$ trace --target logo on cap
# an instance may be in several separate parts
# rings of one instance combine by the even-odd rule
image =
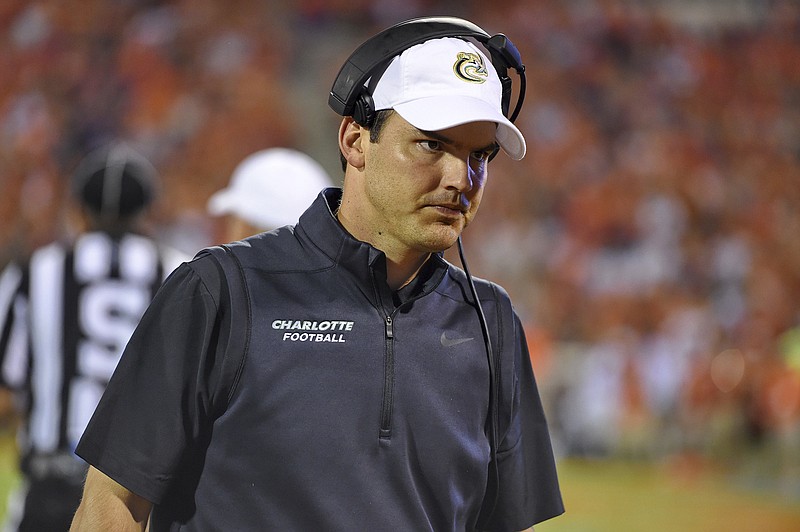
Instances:
[[[477,83],[484,83],[488,78],[488,73],[482,57],[476,53],[468,52],[459,52],[455,63],[453,67],[455,74],[461,79],[468,82]]]

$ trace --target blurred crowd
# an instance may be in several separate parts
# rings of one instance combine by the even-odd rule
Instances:
[[[350,49],[390,23],[415,16],[447,14],[469,18],[491,33],[505,32],[519,48],[526,65],[527,93],[518,124],[528,140],[528,155],[521,163],[495,158],[481,213],[463,237],[471,271],[505,285],[525,322],[533,360],[558,449],[564,455],[663,457],[691,454],[730,464],[740,464],[743,451],[765,451],[783,487],[800,497],[800,4],[792,1],[576,1],[299,0],[291,3],[254,0],[87,0],[80,2],[7,0],[0,9],[0,262],[23,255],[50,239],[69,234],[61,213],[70,171],[87,149],[113,138],[129,139],[158,167],[164,186],[149,223],[162,238],[189,253],[218,240],[219,230],[205,213],[205,204],[245,155],[266,147],[286,145],[317,157],[333,177],[340,175],[336,137],[338,118],[326,105],[331,82]]]

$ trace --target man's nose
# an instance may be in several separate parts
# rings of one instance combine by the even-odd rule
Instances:
[[[473,186],[473,171],[469,163],[469,157],[460,157],[456,155],[450,154],[443,161],[444,167],[443,171],[444,175],[444,183],[447,188],[452,188],[464,192],[469,191]]]

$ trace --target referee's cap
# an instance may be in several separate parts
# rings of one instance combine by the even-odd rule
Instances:
[[[153,200],[156,192],[157,172],[151,163],[143,156],[126,143],[118,142],[96,149],[88,154],[79,164],[73,176],[73,191],[77,200],[92,212],[102,218],[110,220],[119,220],[132,217],[144,210]]]
[[[215,216],[230,214],[238,217],[261,230],[265,230],[296,223],[301,215],[310,205],[322,189],[331,186],[331,179],[322,166],[310,156],[297,150],[286,148],[270,148],[255,152],[242,160],[234,170],[227,187],[215,193],[209,200],[207,207],[209,213]]]

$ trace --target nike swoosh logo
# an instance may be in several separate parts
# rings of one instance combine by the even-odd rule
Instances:
[[[445,347],[450,347],[464,343],[470,341],[474,339],[473,337],[465,338],[448,338],[445,331],[440,337],[441,345]]]

